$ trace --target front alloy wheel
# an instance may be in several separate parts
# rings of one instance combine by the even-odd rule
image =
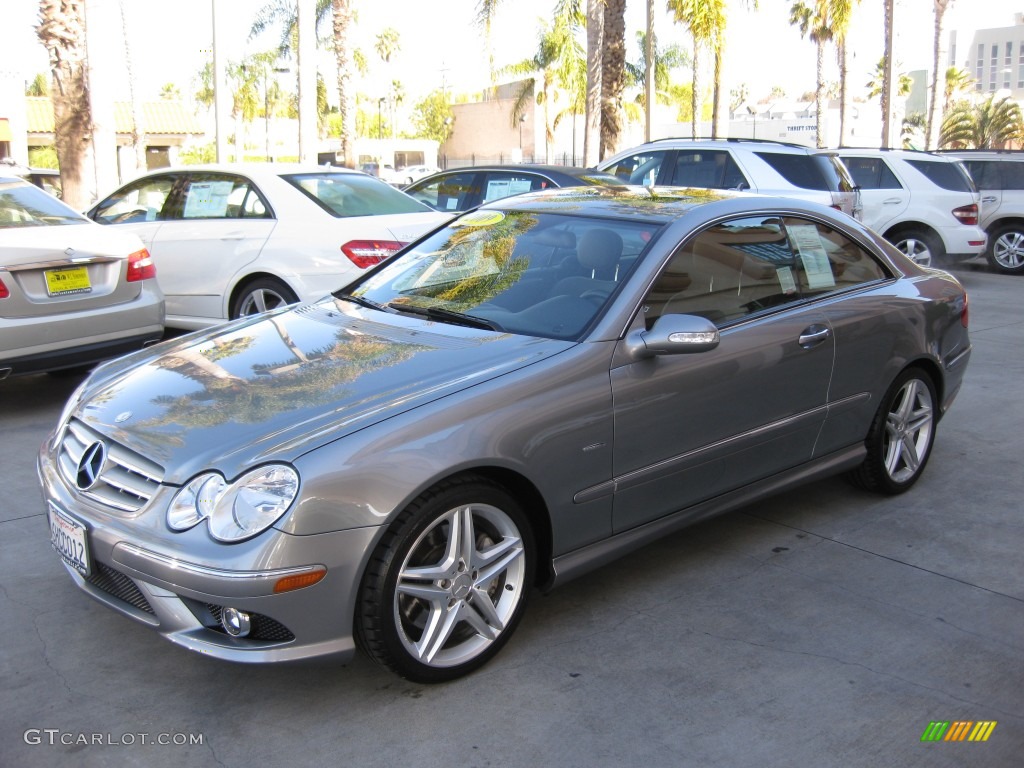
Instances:
[[[533,550],[530,529],[517,503],[499,487],[482,479],[447,483],[422,496],[402,514],[380,544],[363,580],[357,630],[361,643],[375,660],[408,679],[420,682],[440,682],[457,678],[481,666],[498,652],[520,620],[532,582]]]
[[[936,426],[936,398],[934,386],[929,376],[919,369],[912,368],[903,372],[891,386],[872,424],[866,441],[867,455],[862,465],[850,474],[855,483],[870,490],[891,494],[902,493],[915,483],[923,471],[931,452]]]

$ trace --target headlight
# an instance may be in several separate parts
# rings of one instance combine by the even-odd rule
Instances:
[[[218,473],[208,473],[195,477],[175,495],[167,512],[167,522],[170,528],[177,531],[188,530],[207,518],[211,537],[223,542],[236,542],[252,537],[272,525],[288,510],[298,493],[300,479],[293,468],[282,465],[268,465],[249,472],[230,484]]]

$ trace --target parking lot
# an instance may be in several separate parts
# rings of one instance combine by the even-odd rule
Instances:
[[[970,292],[973,354],[964,389],[938,431],[934,454],[921,482],[904,497],[873,497],[836,477],[675,534],[547,595],[536,594],[513,640],[492,663],[466,679],[436,687],[413,685],[379,669],[361,655],[350,665],[243,666],[220,662],[178,648],[79,592],[50,546],[34,456],[80,377],[31,376],[0,381],[0,461],[7,485],[0,497],[0,609],[6,628],[0,659],[0,766],[246,766],[257,760],[267,765],[366,766],[1019,766],[1024,749],[1024,472],[1024,408],[1017,399],[1024,375],[1024,281],[968,265],[955,270]],[[986,742],[921,740],[934,721],[997,722]]]

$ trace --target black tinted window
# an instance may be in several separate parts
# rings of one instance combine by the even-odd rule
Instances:
[[[408,195],[438,211],[455,211],[464,210],[475,204],[474,181],[477,175],[475,171],[453,173],[430,181],[415,183],[404,190]]]
[[[844,156],[843,162],[857,185],[864,189],[900,189],[902,186],[889,167],[880,157]]]
[[[958,163],[915,159],[916,160],[907,160],[908,165],[917,170],[939,187],[953,191],[964,191],[971,192],[975,191],[969,176],[964,171]]]
[[[720,189],[749,188],[750,184],[745,178],[729,152],[721,150],[705,150],[678,150],[673,175],[669,183],[674,185]]]
[[[787,181],[792,185],[805,189],[824,191],[830,191],[838,187],[836,183],[829,183],[823,170],[811,155],[786,153],[756,152],[755,154],[767,163]]]
[[[1007,161],[994,163],[992,164],[999,167],[1002,183],[1002,189],[1009,190],[1020,190],[1024,189],[1024,162]]]
[[[652,185],[656,183],[665,155],[665,151],[661,150],[641,153],[624,158],[618,161],[613,165],[605,166],[602,170],[615,175],[627,184]]]

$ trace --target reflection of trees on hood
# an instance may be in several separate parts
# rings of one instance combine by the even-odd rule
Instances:
[[[340,329],[333,345],[307,352],[299,359],[292,358],[254,368],[251,377],[242,377],[228,372],[194,350],[176,351],[160,362],[163,366],[198,382],[203,386],[201,390],[177,397],[165,396],[155,398],[153,402],[164,408],[159,416],[136,425],[136,429],[178,424],[189,428],[215,426],[226,423],[258,423],[283,410],[294,410],[327,404],[341,398],[337,388],[367,373],[385,369],[406,360],[426,347],[366,336],[352,336]]]

